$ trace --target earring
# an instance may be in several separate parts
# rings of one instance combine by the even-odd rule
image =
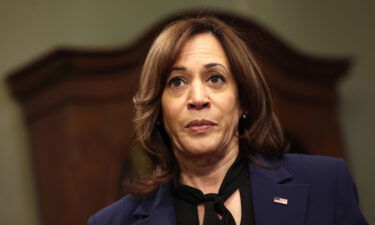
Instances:
[[[250,122],[248,117],[247,114],[242,114],[239,119],[238,127],[239,135],[243,135],[248,127],[249,126],[249,122]]]

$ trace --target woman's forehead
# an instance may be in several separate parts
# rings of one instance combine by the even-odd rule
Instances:
[[[206,65],[207,64],[220,64],[225,67],[229,66],[226,54],[220,42],[215,36],[210,33],[203,33],[195,35],[188,40],[182,48],[174,64],[174,67],[179,66],[186,66],[188,65],[193,66],[199,63]]]

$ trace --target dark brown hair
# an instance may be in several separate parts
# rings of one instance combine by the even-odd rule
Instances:
[[[273,111],[270,92],[252,53],[247,45],[241,38],[241,34],[232,27],[214,17],[203,17],[185,18],[179,19],[166,26],[153,43],[144,64],[140,80],[139,88],[134,99],[136,111],[135,121],[135,130],[138,141],[145,150],[148,157],[151,161],[152,167],[152,173],[147,179],[139,179],[136,185],[129,189],[129,192],[139,196],[147,196],[157,189],[160,185],[173,179],[178,174],[178,166],[171,148],[168,136],[160,123],[161,113],[161,98],[168,74],[184,45],[192,36],[202,33],[212,33],[221,44],[227,56],[231,72],[237,86],[240,105],[243,112],[247,113],[247,120],[238,125],[243,129],[240,136],[241,151],[250,157],[257,153],[263,154],[267,157],[273,157],[282,155],[285,148],[284,138],[278,120]]]

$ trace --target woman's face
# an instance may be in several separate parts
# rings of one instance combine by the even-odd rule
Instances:
[[[237,94],[237,88],[232,76],[230,70],[225,53],[219,41],[212,34],[204,33],[192,37],[184,46],[168,77],[162,96],[162,109],[164,125],[167,132],[171,140],[173,149],[177,158],[196,157],[227,152],[238,147],[237,129],[240,113],[239,101]]]

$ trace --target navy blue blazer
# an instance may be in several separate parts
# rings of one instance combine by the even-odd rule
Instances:
[[[270,160],[258,157],[262,161],[270,165],[282,165],[274,169],[269,169],[258,166],[253,163],[249,163],[253,202],[255,225],[368,225],[358,206],[358,199],[355,185],[343,160],[330,157],[318,156],[309,156],[297,154],[285,154],[280,160]],[[129,195],[101,210],[89,219],[88,225],[176,225],[174,203],[170,188],[170,184],[166,183],[160,187],[153,197],[142,199]],[[288,199],[287,205],[274,202],[274,197]]]

